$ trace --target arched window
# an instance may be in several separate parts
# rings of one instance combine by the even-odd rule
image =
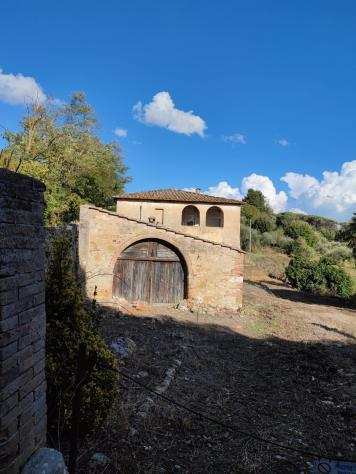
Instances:
[[[200,215],[199,211],[196,207],[192,205],[188,205],[183,209],[182,214],[182,225],[187,226],[199,226],[200,224]]]
[[[224,217],[223,212],[219,207],[215,206],[214,206],[210,208],[209,208],[206,214],[206,226],[209,227],[223,227],[224,223]]]

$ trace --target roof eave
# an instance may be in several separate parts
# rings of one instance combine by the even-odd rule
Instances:
[[[206,200],[195,200],[193,199],[188,201],[182,200],[171,200],[160,198],[147,198],[139,197],[117,196],[112,197],[117,201],[125,201],[158,202],[163,202],[180,203],[187,204],[191,203],[198,204],[224,205],[231,205],[240,206],[244,203],[241,201],[232,201],[234,200],[228,201],[217,201],[217,202]]]

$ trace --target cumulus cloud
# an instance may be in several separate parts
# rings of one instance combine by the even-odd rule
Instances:
[[[277,140],[276,139],[276,143],[281,146],[283,147],[287,147],[291,144],[290,143],[286,138],[281,138]]]
[[[243,178],[241,185],[241,192],[239,187],[233,187],[226,181],[219,182],[216,186],[208,187],[207,194],[223,197],[241,200],[250,188],[261,191],[274,211],[279,212],[283,211],[286,206],[288,197],[284,191],[277,192],[277,191],[273,183],[269,177],[260,175],[254,173]]]
[[[222,140],[226,142],[232,143],[233,145],[238,144],[246,144],[247,142],[246,135],[236,132],[236,133],[229,135],[224,135],[222,136]]]
[[[149,125],[153,125],[167,129],[173,132],[188,135],[188,136],[196,134],[202,137],[204,136],[204,132],[207,127],[205,121],[197,115],[194,115],[192,111],[184,111],[177,109],[169,93],[164,91],[155,94],[150,103],[144,105],[139,101],[133,108],[134,117],[141,122]]]
[[[349,216],[356,206],[356,160],[343,163],[340,171],[324,171],[320,181],[314,177],[290,172],[286,174],[280,179],[288,184],[290,195],[295,199],[313,209],[320,210],[336,217]]]
[[[27,76],[20,74],[6,74],[0,68],[0,101],[8,103],[12,105],[24,104],[32,102],[42,103],[46,101],[47,98],[43,90],[33,77]]]
[[[221,181],[215,186],[209,187],[206,193],[212,195],[220,197],[224,197],[229,198],[241,200],[243,197],[238,187],[235,188],[230,185],[227,181]]]
[[[356,159],[342,164],[340,171],[323,171],[321,180],[309,175],[292,172],[286,173],[280,180],[288,185],[288,192],[278,191],[269,177],[253,173],[243,178],[240,187],[234,187],[226,181],[221,181],[217,185],[209,187],[206,193],[213,195],[241,200],[250,188],[261,191],[269,204],[275,212],[288,211],[302,214],[311,213],[323,215],[341,220],[348,220],[356,208]]]
[[[298,198],[302,195],[311,191],[313,192],[319,187],[319,182],[316,178],[309,175],[308,174],[304,175],[297,173],[292,172],[288,172],[280,179],[289,185],[290,195],[294,198]]]
[[[284,191],[277,192],[277,191],[272,181],[269,177],[253,173],[242,180],[242,190],[243,194],[246,194],[249,188],[261,191],[267,200],[269,204],[275,212],[280,212],[285,210],[288,198]]]
[[[121,128],[117,127],[116,129],[115,127],[114,134],[117,136],[121,138],[123,138],[127,137],[128,133],[126,129]]]

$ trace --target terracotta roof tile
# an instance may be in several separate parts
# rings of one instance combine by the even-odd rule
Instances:
[[[151,201],[162,201],[196,203],[227,204],[236,205],[242,205],[241,201],[222,197],[213,196],[201,193],[175,189],[160,189],[154,190],[140,192],[124,193],[114,197],[118,200],[128,200]]]

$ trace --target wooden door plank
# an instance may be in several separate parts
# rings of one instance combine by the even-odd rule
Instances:
[[[139,300],[154,303],[173,303],[182,300],[184,296],[185,276],[182,264],[179,257],[171,248],[156,241],[144,241],[134,245],[125,250],[118,261],[116,267],[113,284],[113,292],[114,296],[123,297],[129,301],[135,301]]]

